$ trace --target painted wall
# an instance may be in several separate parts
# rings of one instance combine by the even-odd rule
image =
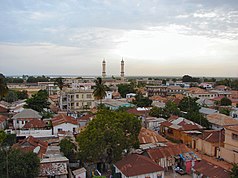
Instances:
[[[75,128],[75,130],[78,134],[78,131],[79,125],[75,125],[70,123],[64,123],[53,127],[53,134],[56,135],[57,135],[58,131],[58,129],[62,129],[62,131],[69,131],[73,132],[73,128]]]

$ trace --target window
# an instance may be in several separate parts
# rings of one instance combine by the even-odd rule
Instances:
[[[17,119],[17,124],[19,124],[19,121]]]
[[[76,98],[79,98],[79,95],[77,93]]]
[[[87,94],[86,97],[88,99],[92,98],[91,97],[91,94]]]
[[[58,132],[62,131],[62,128],[58,128]]]
[[[238,140],[238,135],[233,133],[232,134],[232,139],[234,140]]]
[[[76,103],[76,106],[79,106],[79,103]]]

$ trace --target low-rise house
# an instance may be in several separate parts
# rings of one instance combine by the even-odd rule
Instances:
[[[200,83],[199,86],[206,89],[212,89],[214,84],[214,82],[208,82],[210,83],[207,82],[203,82],[205,83]]]
[[[31,136],[28,137],[24,139],[25,140],[20,141],[17,143],[13,145],[13,148],[19,149],[25,151],[31,151],[35,153],[36,153],[39,158],[43,158],[43,157],[46,152],[48,145],[48,143],[44,141],[38,139]]]
[[[197,137],[193,137],[192,148],[202,152],[203,153],[207,155],[212,156],[219,157],[219,149],[224,146],[224,142],[225,138],[224,130],[204,130],[202,134],[198,135]]]
[[[85,126],[93,119],[95,115],[91,114],[87,114],[79,118],[77,118],[77,121],[80,127],[84,127]]]
[[[4,109],[5,110],[7,110],[7,112],[16,113],[18,113],[22,111],[23,110],[24,110],[23,106],[26,104],[25,100],[17,100],[17,101],[10,103],[4,101],[0,101],[0,107]]]
[[[24,109],[24,110],[17,114],[12,117],[13,123],[14,130],[15,129],[19,129],[23,128],[26,123],[31,121],[32,120],[39,120],[43,117],[36,111],[31,109]]]
[[[199,112],[205,116],[216,113],[219,113],[219,111],[215,109],[208,108],[204,107],[201,107],[199,110]]]
[[[178,144],[176,145],[170,145],[158,148],[154,148],[146,150],[146,153],[143,153],[146,155],[152,160],[156,163],[158,164],[166,170],[171,170],[173,167],[174,166],[182,168],[184,171],[185,169],[187,173],[190,173],[191,169],[191,165],[193,161],[194,162],[200,159],[192,152],[191,151],[186,145],[182,144]]]
[[[207,120],[211,123],[212,129],[217,130],[224,128],[226,126],[238,125],[238,120],[236,120],[233,118],[229,116],[222,114],[218,113],[214,113],[214,114],[207,115]]]
[[[205,98],[210,99],[218,97],[218,96],[217,92],[213,92],[207,91],[204,89],[202,89],[197,87],[193,87],[188,89],[187,88],[186,95],[187,96],[194,98]]]
[[[152,100],[152,104],[150,105],[155,106],[160,108],[164,108],[166,104],[166,102],[169,100],[165,97],[163,97],[155,95],[155,96],[150,97],[149,99]]]
[[[49,146],[44,156],[45,157],[41,159],[40,164],[40,170],[39,177],[45,178],[46,177],[52,177],[63,178],[67,178],[68,176],[68,167],[69,161],[66,157],[61,155],[60,152],[60,147],[53,146]]]
[[[68,115],[61,113],[59,114],[55,117],[52,119],[53,133],[55,135],[59,134],[58,133],[58,132],[63,131],[69,131],[75,134],[78,133],[79,129],[79,126],[77,120],[70,116],[66,116]]]
[[[193,178],[209,177],[212,178],[226,178],[230,177],[230,172],[221,167],[208,162],[204,160],[202,160],[195,164],[195,166],[193,168]]]
[[[119,161],[114,164],[115,169],[115,173],[120,175],[121,177],[122,178],[140,178],[144,177],[149,178],[164,178],[164,169],[160,166],[147,157],[140,155],[136,154],[132,154],[123,158],[123,159]]]
[[[140,143],[140,149],[145,150],[150,148],[154,148],[160,146],[164,146],[166,144],[170,143],[170,142],[159,134],[154,131],[147,129],[143,127],[142,127],[139,134],[138,138]]]
[[[197,103],[201,106],[206,107],[211,107],[215,105],[215,102],[213,100],[206,98],[200,98],[195,102]]]
[[[165,121],[167,120],[163,118],[152,117],[148,117],[146,118],[145,119],[145,127],[152,130],[159,130],[160,124]]]
[[[122,107],[133,107],[134,105],[130,103],[122,101],[123,100],[109,99],[104,99],[103,101],[102,99],[102,104],[103,104],[111,110],[116,110]],[[96,105],[99,105],[101,101],[97,102],[96,101]]]
[[[160,133],[170,138],[174,139],[183,143],[191,146],[192,142],[192,136],[190,135],[196,135],[202,133],[199,131],[203,129],[203,127],[196,123],[184,118],[180,117],[176,119],[171,119],[167,121],[161,123],[160,129]]]
[[[232,89],[230,87],[223,85],[219,85],[214,87],[215,90],[224,91],[229,91]]]
[[[238,161],[238,125],[234,125],[236,126],[229,126],[225,127],[225,135],[224,148],[222,146],[220,152],[220,157],[224,159],[226,161],[230,163],[237,163]]]
[[[0,130],[5,130],[5,129],[7,125],[7,123],[8,117],[4,116],[5,115],[0,115]]]
[[[86,170],[83,166],[82,168],[77,169],[73,171],[72,170],[73,178],[86,178]]]

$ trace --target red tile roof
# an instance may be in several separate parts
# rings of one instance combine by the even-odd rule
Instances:
[[[59,115],[53,118],[52,121],[52,125],[55,126],[65,123],[70,123],[76,125],[78,125],[77,120],[76,121],[73,117],[69,116],[65,115],[67,114],[59,114]]]
[[[90,121],[90,119],[95,115],[91,114],[86,114],[88,115],[85,115],[79,118],[76,119],[79,121]]]
[[[147,129],[143,127],[142,127],[139,134],[138,139],[139,137],[140,144],[154,143],[158,143],[167,142],[169,141],[157,133],[151,130]]]
[[[183,153],[189,152],[190,150],[186,145],[182,144],[177,144],[179,145],[169,145],[165,147],[156,148],[154,149],[150,149],[146,150],[147,153],[152,160],[156,162],[160,159],[162,158],[175,156]]]
[[[42,158],[43,154],[45,154],[48,146],[48,143],[44,141],[37,139],[31,136],[28,137],[21,141],[13,145],[13,148],[20,149],[24,151],[32,151],[37,147],[39,146],[40,148],[39,152],[37,153],[38,157]]]
[[[33,119],[31,120],[24,125],[23,128],[27,129],[34,128],[45,128],[46,126],[46,124],[41,120],[35,119]]]
[[[126,177],[133,176],[137,176],[141,175],[146,174],[163,171],[164,169],[160,166],[147,157],[140,155],[134,154],[132,154],[125,157],[121,160],[114,164]]]
[[[204,177],[219,178],[225,178],[230,177],[230,172],[226,170],[221,167],[208,162],[204,160],[201,161],[196,163],[194,167],[195,173],[203,174]]]
[[[148,114],[149,114],[149,110],[138,110],[135,108],[131,108],[133,109],[128,109],[127,112],[131,114],[137,115],[138,116],[142,116]]]

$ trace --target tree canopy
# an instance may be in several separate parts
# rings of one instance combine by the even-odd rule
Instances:
[[[130,93],[134,93],[135,91],[134,87],[135,87],[134,83],[131,82],[130,84],[121,84],[117,85],[118,87],[118,91],[123,98],[127,97],[126,96],[126,94]]]
[[[187,112],[191,111],[198,112],[200,108],[201,107],[197,104],[199,103],[196,103],[197,98],[185,97],[180,101],[180,102],[178,106],[179,107],[181,111]]]
[[[60,144],[60,151],[64,153],[64,157],[65,156],[70,160],[72,160],[73,159],[76,152],[77,147],[76,146],[73,142],[72,139],[68,138],[65,138],[61,140],[59,146]]]
[[[26,108],[30,108],[39,112],[42,112],[44,108],[49,108],[50,103],[48,101],[48,94],[46,90],[39,90],[36,94],[32,96],[33,97],[26,100],[27,105],[25,105]]]
[[[20,150],[16,150],[16,149],[9,150],[2,148],[0,150],[0,175],[4,177],[7,177],[7,172],[9,178],[16,178],[14,177],[23,178],[27,178],[31,177],[33,178],[38,176],[39,171],[40,161],[36,154],[32,152],[24,152]]]
[[[122,155],[124,150],[129,150],[132,148],[138,148],[139,144],[138,136],[141,128],[141,121],[134,116],[125,112],[118,112],[106,110],[102,110],[96,114],[96,118],[92,120],[86,128],[86,129],[81,132],[77,138],[77,141],[79,145],[79,154],[82,160],[85,160],[93,162],[105,162],[110,164],[120,159]]]
[[[232,168],[231,171],[231,178],[238,178],[238,164],[236,163],[234,163]]]
[[[220,105],[223,106],[229,106],[233,103],[232,102],[229,98],[225,97],[220,100]]]
[[[94,98],[98,100],[102,100],[106,95],[106,93],[107,87],[105,86],[103,80],[102,82],[102,78],[98,77],[96,81],[95,79],[95,87],[93,92]]]
[[[200,82],[200,79],[199,78],[195,78],[191,76],[187,75],[185,75],[182,77],[182,81],[185,82]]]
[[[138,107],[147,107],[151,106],[152,102],[153,101],[148,98],[149,97],[144,97],[141,93],[139,93],[135,96],[135,100],[133,101],[133,105],[134,104]]]
[[[5,76],[1,73],[0,74],[0,100],[8,93],[8,89]]]
[[[59,78],[56,78],[54,82],[56,86],[57,85],[60,89],[61,90],[62,90],[64,86],[63,78],[61,77],[57,77]]]

